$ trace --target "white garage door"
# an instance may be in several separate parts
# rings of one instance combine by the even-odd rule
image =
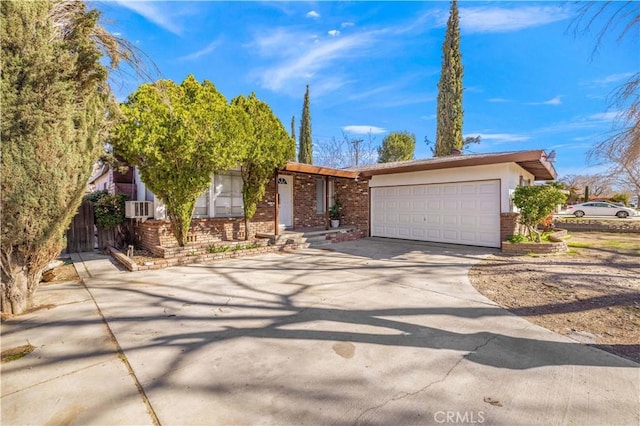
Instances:
[[[381,187],[372,188],[371,194],[372,216],[371,232],[373,236],[491,247],[500,247],[500,182],[496,180],[439,184]]]

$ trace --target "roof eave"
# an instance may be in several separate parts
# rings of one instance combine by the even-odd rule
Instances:
[[[419,171],[436,170],[483,165],[499,164],[512,162],[517,164],[534,175],[535,180],[552,180],[556,178],[557,174],[551,162],[547,161],[545,150],[536,150],[502,154],[484,157],[464,157],[456,156],[452,157],[447,161],[443,161],[431,163],[419,163],[405,164],[395,167],[367,170],[361,170],[361,176],[369,177],[379,175],[415,172]]]
[[[312,165],[294,162],[288,162],[281,170],[285,171],[303,173],[323,176],[336,177],[355,179],[358,177],[358,172],[347,170],[331,168],[331,167],[316,166]]]

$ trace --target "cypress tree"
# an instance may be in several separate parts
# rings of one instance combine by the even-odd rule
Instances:
[[[64,9],[66,3],[50,2],[0,1],[2,50],[1,87],[2,121],[1,125],[2,157],[1,191],[2,195],[1,266],[2,276],[1,309],[3,313],[20,314],[30,307],[45,266],[60,253],[64,235],[83,197],[92,168],[101,150],[109,117],[107,113],[108,108],[117,108],[106,85],[107,69],[100,64],[101,52],[92,37],[97,27],[98,11],[86,11],[84,2],[72,3],[70,8]],[[54,19],[63,16],[70,19]]]
[[[462,149],[464,144],[462,131],[463,123],[463,109],[462,105],[463,89],[462,83],[463,73],[462,57],[460,51],[460,38],[458,10],[456,0],[452,0],[445,37],[442,48],[443,52],[441,74],[438,86],[437,111],[437,124],[435,150],[435,156],[445,156],[450,155],[453,149]]]
[[[300,127],[298,162],[308,164],[312,164],[312,139],[311,122],[309,104],[309,85],[307,85],[305,94]]]

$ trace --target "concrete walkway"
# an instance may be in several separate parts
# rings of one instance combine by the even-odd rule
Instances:
[[[40,311],[3,324],[3,348],[28,339],[38,349],[23,359],[2,365],[2,424],[44,423],[127,424],[311,424],[639,424],[639,365],[558,335],[512,315],[477,293],[468,283],[467,272],[488,250],[369,239],[333,245],[335,251],[303,250],[287,254],[271,254],[216,263],[133,273],[120,272],[106,257],[83,255],[84,280],[91,294],[78,285],[48,286],[41,290],[41,297],[69,301],[49,311]],[[114,334],[127,362],[120,361],[109,332]],[[100,313],[107,319],[108,328],[101,322]],[[37,407],[37,412],[22,409],[27,406]]]

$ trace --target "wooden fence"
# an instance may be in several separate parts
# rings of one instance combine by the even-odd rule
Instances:
[[[95,234],[94,225],[94,217],[93,204],[89,202],[83,202],[74,218],[70,227],[67,232],[67,253],[89,252],[94,250],[94,238]]]

